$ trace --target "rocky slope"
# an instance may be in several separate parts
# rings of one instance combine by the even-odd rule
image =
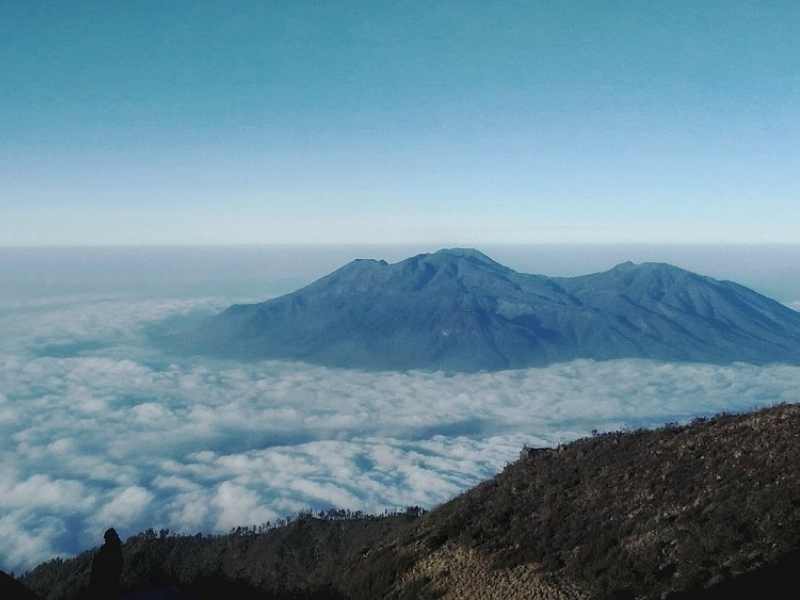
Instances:
[[[686,426],[599,435],[553,449],[525,449],[518,460],[493,478],[423,516],[397,516],[381,519],[323,519],[307,517],[265,533],[241,532],[227,536],[205,537],[139,536],[126,541],[123,585],[130,591],[161,590],[161,597],[205,598],[225,595],[276,599],[305,598],[346,600],[407,599],[492,599],[519,600],[713,598],[750,597],[793,598],[800,561],[800,407],[791,404],[740,416],[725,415]],[[23,580],[45,598],[76,598],[87,577],[92,555],[87,553],[76,559],[42,564]]]
[[[470,371],[528,367],[575,359],[651,358],[674,361],[734,362],[800,362],[800,313],[735,283],[719,281],[664,264],[622,264],[604,273],[572,278],[555,278],[514,272],[475,250],[453,249],[421,255],[393,264],[375,260],[357,260],[296,292],[259,304],[233,306],[195,331],[171,340],[186,352],[201,351],[231,357],[301,360],[325,365],[374,369],[420,369]]]
[[[36,600],[37,596],[21,583],[12,576],[0,571],[0,597],[4,600]]]

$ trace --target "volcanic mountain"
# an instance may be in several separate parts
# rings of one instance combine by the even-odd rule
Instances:
[[[519,273],[472,249],[446,249],[390,264],[381,260],[357,259],[300,290],[262,303],[232,306],[183,339],[187,348],[233,357],[299,360],[323,365],[372,369],[422,369],[456,371],[477,371],[538,366],[581,358],[596,360],[634,358],[721,363],[740,361],[756,363],[800,362],[800,313],[736,283],[717,280],[662,263],[623,263],[603,273],[567,278]]]

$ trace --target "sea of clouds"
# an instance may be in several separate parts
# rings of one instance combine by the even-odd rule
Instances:
[[[598,430],[645,426],[798,400],[800,368],[674,364],[632,360],[602,362],[580,361],[538,369],[455,375],[428,372],[372,373],[282,362],[238,363],[169,356],[150,343],[147,332],[156,325],[213,313],[229,301],[221,298],[159,299],[106,294],[59,296],[0,302],[0,569],[20,571],[50,557],[72,553],[99,544],[104,529],[114,525],[124,536],[149,527],[188,531],[224,531],[238,525],[263,523],[308,508],[342,507],[371,511],[413,505],[434,506],[502,469],[526,445],[553,445]]]

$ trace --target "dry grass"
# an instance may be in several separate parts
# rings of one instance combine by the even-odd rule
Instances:
[[[727,415],[685,426],[599,435],[554,449],[524,450],[519,460],[496,476],[422,517],[329,521],[308,518],[264,533],[206,537],[133,538],[125,544],[126,566],[123,581],[128,590],[166,584],[186,585],[208,576],[232,579],[261,598],[285,599],[410,600],[520,600],[647,599],[707,597],[707,588],[726,590],[726,582],[748,582],[755,591],[796,572],[800,559],[800,406],[790,404],[739,416]],[[87,557],[43,565],[26,578],[26,584],[54,599],[73,598],[90,562]]]

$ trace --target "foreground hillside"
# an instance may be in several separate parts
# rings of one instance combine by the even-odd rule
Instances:
[[[622,264],[606,272],[569,279],[515,272],[473,249],[448,249],[429,254],[423,254],[392,264],[376,260],[357,260],[293,293],[258,304],[233,306],[194,331],[175,339],[183,352],[203,351],[241,358],[288,359],[349,368],[472,371],[530,367],[583,358],[599,360],[633,358],[720,363],[743,361],[755,363],[800,362],[800,313],[735,283],[717,280],[662,263]]]
[[[123,585],[126,590],[161,590],[160,598],[231,596],[275,599],[304,598],[354,600],[432,598],[457,599],[726,598],[760,594],[770,598],[794,597],[795,588],[787,596],[780,586],[795,580],[800,560],[800,406],[783,406],[739,416],[722,416],[688,426],[598,435],[554,449],[528,449],[500,474],[424,516],[397,516],[381,519],[321,519],[308,517],[263,533],[244,532],[220,537],[137,536],[126,541]],[[47,562],[25,577],[25,583],[45,598],[75,598],[87,579],[92,557],[88,553],[74,560]]]
[[[22,584],[13,577],[1,571],[0,572],[0,597],[4,600],[36,600],[36,596]]]

